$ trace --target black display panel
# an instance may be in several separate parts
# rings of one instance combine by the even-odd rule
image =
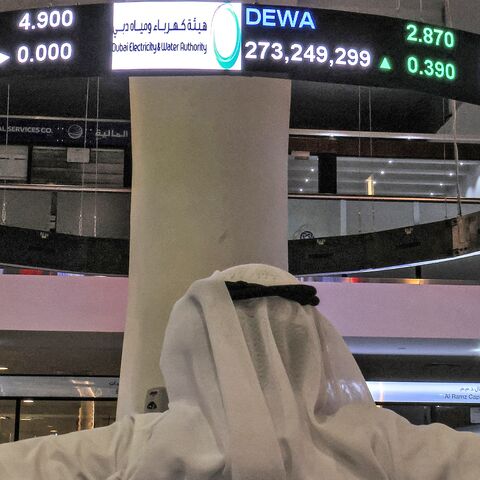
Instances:
[[[389,17],[307,8],[203,2],[120,2],[122,3],[42,8],[3,13],[0,17],[0,75],[78,76],[117,75],[232,75],[263,76],[416,90],[454,99],[480,104],[479,82],[480,36],[446,27]]]
[[[104,75],[110,73],[111,55],[112,5],[100,5],[73,6],[33,9],[2,13],[0,17],[0,75],[34,75],[85,76]]]
[[[474,103],[480,103],[479,61],[480,57],[480,37],[474,34],[445,27],[394,18],[327,10],[253,5],[243,5],[243,73],[268,76],[275,75],[293,79],[411,89]]]

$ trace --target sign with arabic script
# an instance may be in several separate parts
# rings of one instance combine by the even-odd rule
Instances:
[[[178,2],[114,3],[112,57],[112,71],[131,70],[180,70],[184,69],[195,70],[241,70],[242,22],[242,4],[233,4],[209,2],[184,2],[179,9]]]
[[[0,76],[21,75],[62,76],[133,75],[235,75],[268,77],[415,90],[480,105],[480,35],[454,29],[447,26],[365,14],[295,6],[191,1],[142,1],[87,5],[57,6],[0,13]]]
[[[388,382],[368,381],[367,384],[373,397],[376,402],[385,403],[425,403],[448,404],[480,404],[480,383],[436,382]]]
[[[129,145],[131,140],[130,123],[126,121],[101,121],[89,120],[86,125],[84,119],[66,119],[62,120],[48,119],[22,118],[11,116],[8,123],[6,118],[0,118],[0,143],[5,144],[5,138],[8,130],[9,143],[44,145],[53,145],[64,147],[82,147],[95,148],[116,147],[125,148]]]

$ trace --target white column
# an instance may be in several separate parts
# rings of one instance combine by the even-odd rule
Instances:
[[[290,81],[281,80],[226,77],[204,77],[146,78],[130,79],[133,158],[130,261],[128,310],[121,371],[118,416],[142,411],[146,390],[162,384],[158,363],[164,331],[173,303],[181,296],[192,281],[236,264],[259,262],[287,268],[287,163],[290,96]]]

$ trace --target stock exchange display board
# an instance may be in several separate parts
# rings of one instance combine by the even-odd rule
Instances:
[[[112,9],[110,5],[95,5],[49,8],[0,13],[0,75],[18,75],[93,76],[107,74],[111,69],[111,49]]]
[[[230,75],[261,76],[417,90],[473,103],[480,103],[480,36],[451,28],[395,18],[319,9],[233,3],[185,2],[130,2],[23,10],[0,14],[0,75],[80,75],[85,76],[108,75]]]

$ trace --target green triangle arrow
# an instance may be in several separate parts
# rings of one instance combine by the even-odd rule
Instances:
[[[393,69],[391,62],[387,56],[385,56],[381,61],[379,67],[379,69],[385,71],[389,71]]]

